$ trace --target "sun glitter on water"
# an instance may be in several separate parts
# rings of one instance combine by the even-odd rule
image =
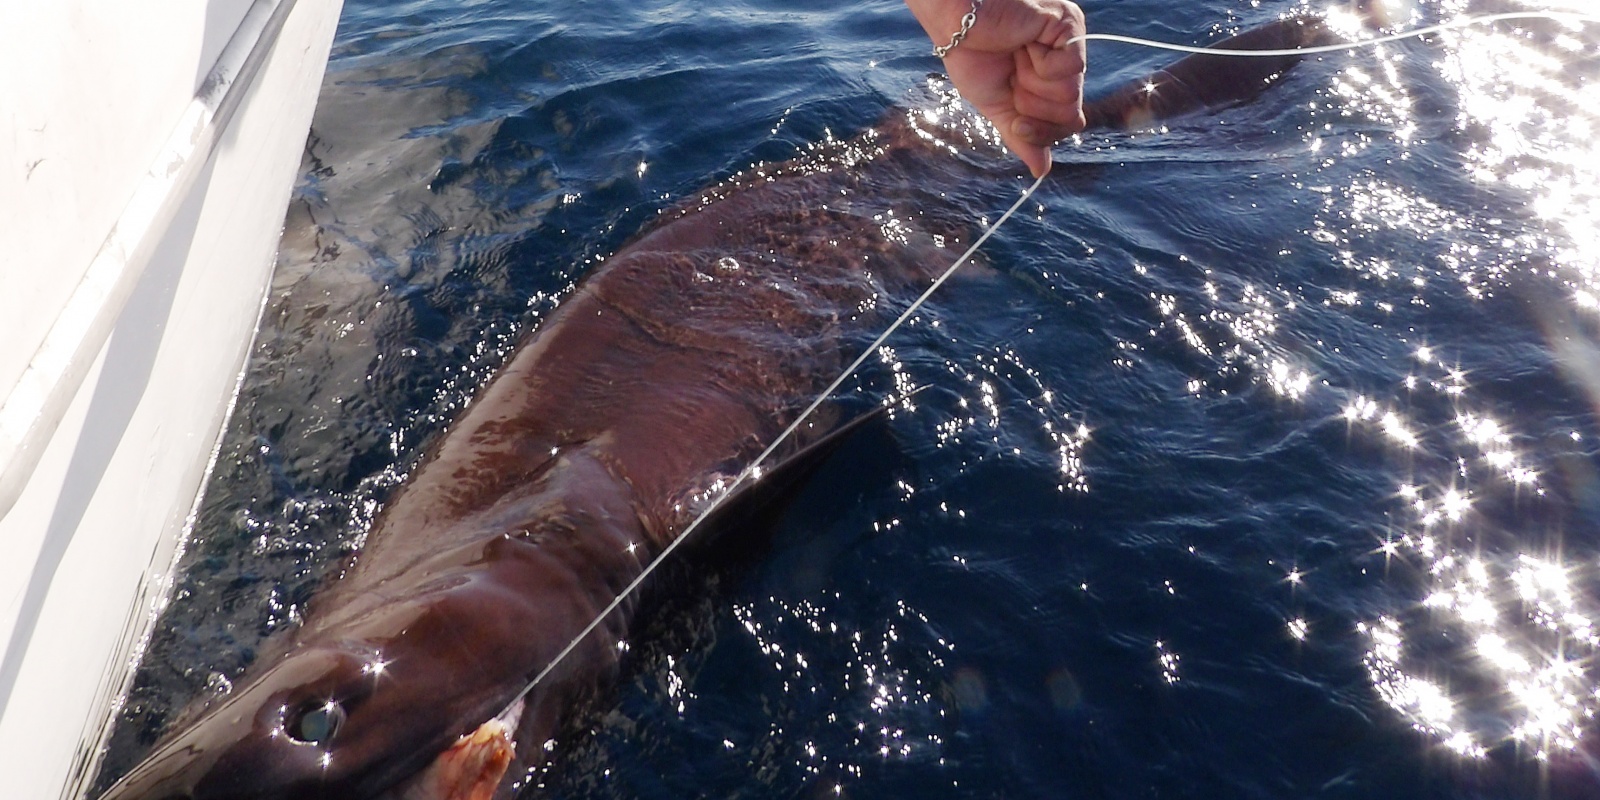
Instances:
[[[1476,760],[1505,745],[1541,761],[1578,748],[1600,710],[1600,678],[1593,665],[1600,648],[1593,624],[1600,607],[1584,590],[1594,565],[1541,543],[1562,536],[1541,528],[1536,514],[1518,514],[1512,528],[1479,512],[1479,503],[1492,496],[1531,505],[1546,497],[1542,464],[1557,456],[1535,438],[1493,414],[1493,403],[1476,396],[1470,373],[1425,345],[1414,348],[1414,369],[1393,392],[1348,391],[1341,413],[1350,431],[1417,465],[1415,477],[1395,488],[1394,507],[1404,529],[1385,536],[1372,554],[1385,565],[1414,570],[1425,585],[1415,607],[1361,621],[1366,672],[1379,698],[1417,730],[1462,757]],[[1306,131],[1304,141],[1331,179],[1343,162],[1386,150],[1398,152],[1390,164],[1414,160],[1429,136],[1419,75],[1442,79],[1451,92],[1460,163],[1437,167],[1458,170],[1477,191],[1528,210],[1511,221],[1466,210],[1451,198],[1429,197],[1381,172],[1361,171],[1304,188],[1321,194],[1324,213],[1308,235],[1334,249],[1343,264],[1365,280],[1412,294],[1411,305],[1428,308],[1444,293],[1460,292],[1474,303],[1486,302],[1520,281],[1551,282],[1571,297],[1575,311],[1600,312],[1600,143],[1600,85],[1591,81],[1600,65],[1600,29],[1574,20],[1544,20],[1452,29],[1431,45],[1383,45],[1345,65],[1312,111],[1378,123],[1378,131],[1339,132],[1333,124]],[[1461,19],[1477,10],[1466,0],[1380,4],[1395,28]],[[1592,360],[1596,349],[1588,338],[1560,325],[1550,330],[1552,348],[1568,362]],[[1437,258],[1405,264],[1387,256],[1383,241],[1429,242]],[[1527,9],[1594,13],[1587,1],[1527,3]],[[1356,310],[1367,292],[1331,291],[1335,303]],[[1600,379],[1582,372],[1570,376],[1600,403]],[[1303,642],[1308,628],[1297,620],[1288,634]],[[1372,303],[1383,314],[1394,314],[1394,305]]]

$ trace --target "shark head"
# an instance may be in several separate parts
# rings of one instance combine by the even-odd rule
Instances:
[[[258,671],[249,682],[204,709],[157,745],[151,754],[105,794],[102,800],[309,800],[383,797],[426,767],[457,740],[497,714],[514,696],[520,675],[492,674],[473,681],[475,656],[458,648],[407,647],[413,641],[460,641],[440,636],[436,626],[450,618],[431,608],[425,614],[388,612],[379,616],[411,618],[402,631],[381,641],[365,640],[305,644],[292,649]],[[457,635],[470,636],[474,630],[456,630]]]
[[[145,760],[104,795],[105,800],[225,800],[252,798],[321,798],[374,796],[423,766],[395,753],[423,754],[443,748],[438,742],[460,733],[447,731],[435,708],[423,703],[411,708],[395,708],[402,695],[394,684],[425,681],[425,670],[389,662],[370,648],[317,646],[293,650],[259,674],[253,681],[204,711],[197,719],[160,743]],[[406,685],[404,694],[422,688]]]
[[[569,580],[551,581],[532,591],[513,592],[506,581],[543,562],[536,546],[500,536],[479,548],[479,574],[444,574],[421,593],[394,602],[369,601],[365,611],[330,628],[311,629],[280,655],[265,657],[233,692],[189,713],[146,758],[102,796],[102,800],[314,800],[435,796],[405,788],[412,780],[475,731],[516,703],[531,673],[572,637]],[[543,740],[553,733],[544,715],[527,721],[518,734]],[[542,688],[529,699],[543,706],[563,699],[558,688]]]
[[[498,783],[509,764],[510,735],[540,745],[557,732],[563,707],[617,666],[617,642],[625,634],[626,616],[619,614],[584,639],[580,631],[639,569],[644,552],[630,545],[643,537],[638,516],[624,500],[599,491],[604,474],[577,468],[573,486],[564,475],[539,482],[538,491],[465,525],[454,543],[326,598],[312,620],[254,665],[231,693],[189,710],[147,757],[103,795],[101,800],[441,800],[480,796],[417,786],[449,771],[449,786],[461,786],[461,769],[479,770],[485,726],[497,721],[510,730],[486,749],[498,759],[498,773],[466,777],[473,787]],[[568,646],[582,643],[545,683],[531,688],[528,682]],[[538,759],[543,748],[530,747],[518,756],[525,767]]]

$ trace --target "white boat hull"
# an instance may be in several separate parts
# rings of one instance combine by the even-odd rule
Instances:
[[[14,486],[14,500],[0,520],[0,775],[7,776],[6,797],[76,797],[83,792],[142,645],[170,588],[170,570],[186,536],[247,356],[271,275],[284,216],[340,10],[339,0],[184,0],[158,3],[42,3],[0,12],[0,37],[31,40],[1,58],[0,130],[0,227],[9,251],[0,262],[0,405],[29,410],[8,420],[34,444],[0,453]],[[240,59],[239,46],[260,43],[253,64]],[[19,72],[9,60],[45,60]]]

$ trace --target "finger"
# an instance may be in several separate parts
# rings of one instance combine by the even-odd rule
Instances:
[[[1036,40],[1053,48],[1065,48],[1068,42],[1087,33],[1086,18],[1081,8],[1075,3],[1063,1],[1059,3],[1059,15],[1054,22],[1046,26]],[[1084,42],[1079,41],[1075,46],[1081,49]]]
[[[1051,62],[1051,55],[1039,56],[1036,51],[1046,51],[1050,53],[1060,53],[1035,44],[1017,52],[1012,59],[1015,72],[1014,82],[1022,88],[1037,95],[1062,102],[1075,104],[1080,101],[1085,74],[1080,62],[1075,59]],[[1070,69],[1058,69],[1064,62],[1076,66]],[[1040,65],[1047,65],[1042,71]]]
[[[1019,114],[1039,120],[1054,128],[1065,128],[1066,130],[1053,132],[1057,139],[1083,129],[1082,95],[1083,73],[1075,73],[1061,80],[1047,81],[1030,71],[1027,57],[1019,53],[1015,57],[1017,69],[1011,85],[1011,104]]]
[[[1083,130],[1086,122],[1081,102],[1062,102],[1053,98],[1041,97],[1019,87],[1013,91],[1013,103],[1016,111],[1020,117],[1032,120],[1032,126],[1036,131],[1029,138],[1037,144],[1048,144]]]
[[[1021,159],[1035,178],[1042,176],[1047,171],[1051,158],[1049,148],[1028,141],[1018,136],[1015,131],[1002,129],[1000,132],[1003,144]]]
[[[1037,137],[1033,129],[1049,125],[1019,116],[1015,111],[1008,107],[1003,110],[996,110],[992,113],[982,112],[991,120],[1000,136],[1003,145],[1022,160],[1036,177],[1042,174],[1050,160],[1049,145],[1053,142]]]
[[[1085,43],[1080,41],[1070,46],[1041,43],[1029,43],[1025,49],[1029,58],[1028,65],[1029,69],[1047,80],[1064,79],[1074,74],[1081,75],[1086,71],[1086,54]]]
[[[1049,147],[1083,130],[1084,124],[1057,124],[1026,116],[1019,116],[1011,123],[1011,130],[1016,139],[1041,147]]]
[[[1058,80],[1047,81],[1026,71],[1021,71],[1010,81],[1014,91],[1024,93],[1061,106],[1074,107],[1081,104],[1083,94],[1084,78],[1081,74]]]

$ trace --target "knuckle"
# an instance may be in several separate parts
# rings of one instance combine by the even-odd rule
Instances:
[[[1080,31],[1086,26],[1086,18],[1084,13],[1080,7],[1074,2],[1066,2],[1064,10],[1064,19],[1071,25]]]

